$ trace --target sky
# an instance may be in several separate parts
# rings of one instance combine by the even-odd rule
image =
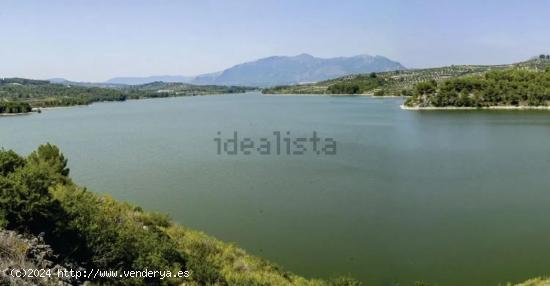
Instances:
[[[59,77],[81,81],[103,81],[115,76],[194,75],[222,70],[236,64],[268,56],[307,53],[320,57],[350,56],[359,54],[382,55],[397,61],[410,68],[434,67],[455,64],[500,64],[520,61],[542,53],[550,53],[550,1],[542,0],[468,0],[456,1],[434,0],[387,0],[383,1],[353,0],[228,0],[224,1],[202,0],[0,0],[0,78],[13,76],[41,79]]]

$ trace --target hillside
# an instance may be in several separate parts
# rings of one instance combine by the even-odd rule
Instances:
[[[449,107],[456,108],[533,108],[540,109],[550,106],[550,59],[540,59],[531,62],[532,65],[514,66],[510,68],[489,71],[480,76],[469,76],[450,79],[440,82],[434,80],[417,84],[412,91],[412,96],[405,102],[405,106],[409,108],[445,108]]]
[[[44,272],[51,271],[65,271],[69,269],[82,270],[79,266],[72,264],[67,264],[61,265],[54,262],[57,258],[51,247],[45,244],[41,236],[24,235],[24,236],[13,231],[8,231],[0,229],[0,271],[0,285],[73,285],[82,285],[76,279],[69,277],[57,277],[49,279],[42,277],[16,277],[9,275],[12,269],[44,269]]]
[[[535,70],[541,70],[545,69],[547,59],[536,59],[514,64],[502,65],[456,65],[437,68],[401,70],[390,72],[384,72],[373,74],[362,74],[347,76],[311,84],[280,86],[264,89],[262,93],[269,94],[356,94],[375,95],[398,96],[406,96],[410,95],[414,86],[419,83],[433,80],[437,82],[444,81],[448,79],[481,75],[489,71],[506,69],[511,68],[523,68]]]
[[[251,90],[253,88],[230,86],[201,86],[177,83],[169,83],[157,82],[149,84],[133,86],[120,85],[108,87],[90,86],[83,83],[79,84],[67,83],[51,83],[50,81],[34,80],[18,78],[8,78],[4,79],[0,79],[0,114],[5,113],[23,113],[30,112],[32,108],[84,105],[102,101],[123,101],[129,99],[135,99],[161,97],[196,95],[218,94],[227,93],[239,93]]]

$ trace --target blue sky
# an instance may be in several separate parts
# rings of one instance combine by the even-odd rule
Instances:
[[[550,53],[550,1],[540,0],[461,1],[409,0],[366,1],[352,0],[329,1],[291,0],[265,1],[255,0],[200,1],[170,0],[0,0],[0,76],[18,76],[32,78],[64,77],[73,80],[102,81],[115,76],[140,76],[169,74],[190,75],[217,71],[238,63],[272,55],[291,55],[306,53],[322,57],[347,56],[359,54],[383,55],[399,61],[407,67],[425,67],[455,64],[493,64],[519,61],[543,52]]]

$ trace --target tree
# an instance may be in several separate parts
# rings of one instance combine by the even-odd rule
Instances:
[[[49,143],[40,146],[37,150],[33,152],[29,155],[28,160],[29,164],[32,164],[40,166],[50,171],[54,179],[61,179],[65,178],[69,175],[70,169],[66,167],[68,161],[60,151],[58,147]],[[58,182],[62,182],[65,180],[60,180]]]
[[[14,172],[16,169],[21,167],[25,165],[25,160],[12,150],[6,151],[2,149],[0,149],[0,176],[5,176],[10,173]]]
[[[23,167],[18,168],[14,171],[0,177],[0,206],[5,226],[11,229],[15,229],[35,233],[43,232],[51,228],[54,221],[50,216],[55,205],[50,196],[48,189],[51,183],[50,173],[35,166],[27,164]]]
[[[437,82],[434,80],[430,80],[432,81],[422,82],[416,85],[415,89],[417,93],[417,94],[421,95],[426,94],[430,94],[435,93],[435,92],[437,88]]]

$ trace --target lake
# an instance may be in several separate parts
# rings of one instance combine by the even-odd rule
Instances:
[[[73,179],[91,190],[140,205],[145,209],[165,212],[178,222],[240,246],[249,252],[269,259],[300,275],[323,278],[348,273],[370,285],[411,285],[415,281],[422,280],[441,285],[496,285],[503,282],[518,282],[531,277],[550,274],[550,113],[509,111],[440,111],[418,112],[400,110],[401,99],[378,99],[365,97],[269,96],[246,94],[141,100],[118,103],[99,103],[86,107],[62,108],[26,116],[0,117],[0,146],[27,154],[44,142],[58,144],[68,158]],[[304,154],[245,154],[239,149],[236,155],[229,155],[217,144],[233,137],[236,131],[240,143],[245,136],[257,146],[263,137],[273,141],[275,131],[289,138],[310,138],[314,132],[321,138],[332,138],[336,143],[335,154],[313,153],[310,145]]]

